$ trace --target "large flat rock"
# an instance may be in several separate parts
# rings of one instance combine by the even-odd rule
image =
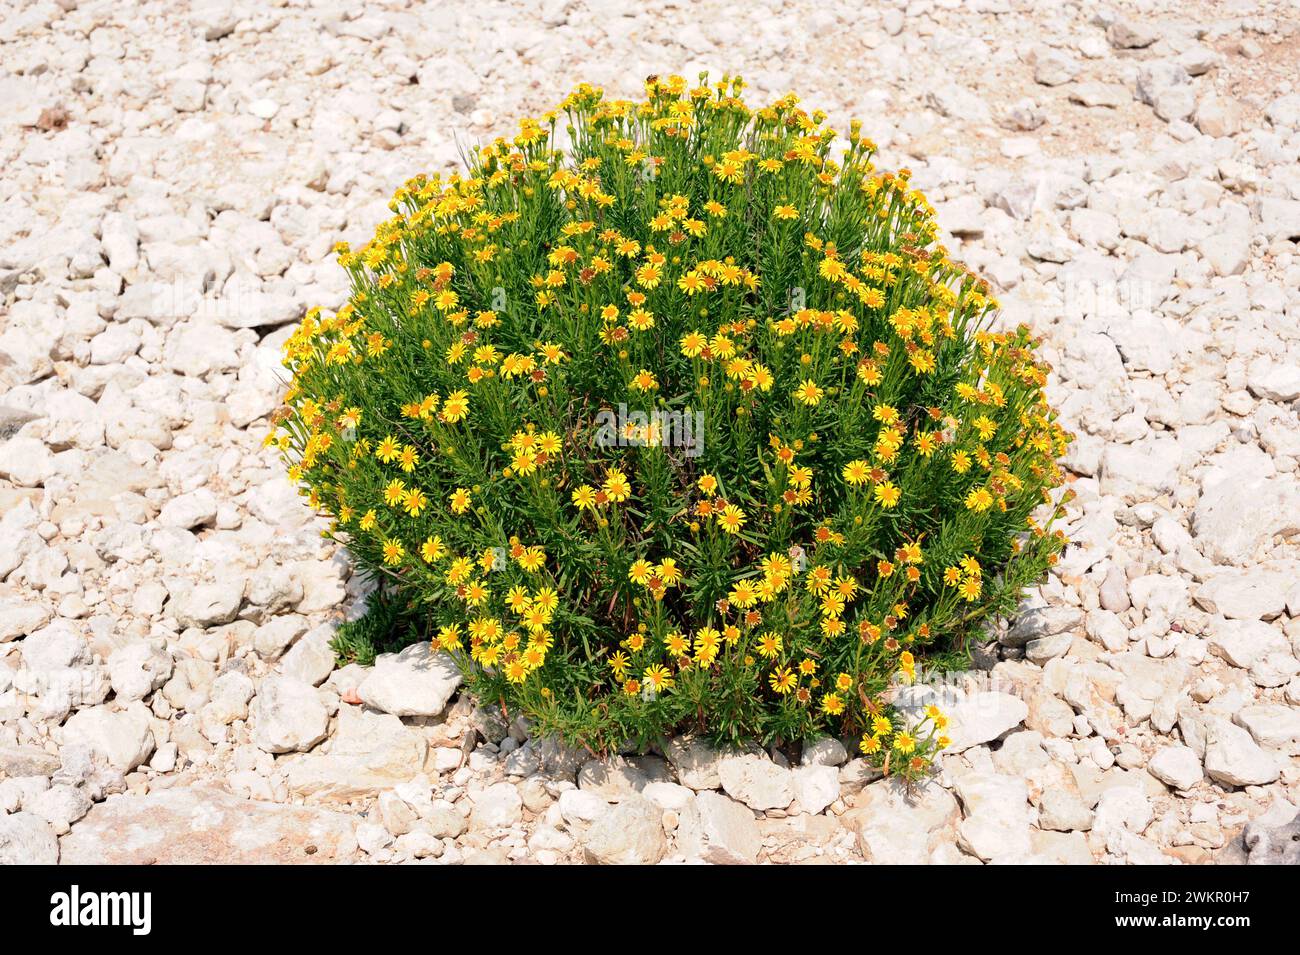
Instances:
[[[61,841],[61,861],[67,864],[116,865],[157,864],[280,864],[350,862],[357,850],[353,820],[348,815],[323,809],[245,800],[215,788],[196,787],[157,791],[142,796],[126,794],[112,796],[94,807]]]

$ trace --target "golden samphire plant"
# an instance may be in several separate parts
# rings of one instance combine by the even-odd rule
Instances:
[[[874,145],[852,124],[846,145],[792,94],[759,111],[743,104],[740,79],[691,88],[680,78],[648,79],[645,102],[614,100],[583,84],[552,111],[476,152],[466,175],[415,177],[395,193],[390,218],[364,247],[336,249],[352,280],[351,300],[333,315],[312,309],[285,347],[293,380],[272,436],[313,507],[332,516],[331,533],[417,613],[430,640],[457,659],[476,698],[599,753],[689,729],[726,741],[792,741],[827,733],[859,739],[865,756],[894,773],[920,774],[946,742],[942,712],[904,719],[887,705],[891,685],[917,679],[918,656],[950,652],[1045,574],[1065,540],[1049,530],[1067,435],[1044,400],[1045,372],[1028,329],[993,333],[989,287],[938,246],[932,209],[908,178],[873,168]]]

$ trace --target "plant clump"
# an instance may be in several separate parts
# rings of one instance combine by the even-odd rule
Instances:
[[[999,330],[989,284],[946,255],[931,208],[906,171],[880,172],[856,121],[842,147],[821,112],[805,112],[791,94],[760,110],[744,105],[740,79],[691,88],[680,78],[649,78],[643,102],[614,100],[583,84],[552,111],[476,151],[465,174],[414,177],[395,193],[390,218],[362,248],[336,248],[353,290],[337,313],[311,309],[285,347],[292,383],[272,436],[312,507],[330,516],[330,533],[420,616],[424,634],[457,660],[479,701],[528,718],[536,730],[603,753],[689,728],[724,741],[790,742],[828,733],[857,740],[864,755],[888,771],[917,776],[946,742],[943,713],[904,716],[889,707],[891,686],[916,680],[926,655],[951,654],[1048,571],[1065,539],[1050,529],[1062,473],[1056,462],[1070,441],[1044,398],[1046,371],[1027,328]]]

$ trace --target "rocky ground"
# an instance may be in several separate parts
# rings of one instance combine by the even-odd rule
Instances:
[[[1094,3],[975,0],[641,3],[624,0],[445,2],[16,0],[0,24],[0,862],[333,861],[527,862],[628,861],[1197,863],[1285,858],[1300,793],[1300,262],[1300,95],[1294,87],[1300,42],[1295,2]],[[1009,321],[1028,321],[1047,339],[1054,398],[1074,432],[1070,551],[957,684],[909,691],[908,705],[938,693],[954,714],[954,744],[937,778],[910,794],[874,778],[833,739],[801,754],[716,754],[695,741],[604,765],[538,740],[456,695],[456,675],[417,647],[369,669],[336,668],[327,645],[340,615],[356,612],[362,588],[261,445],[279,395],[279,346],[306,305],[338,306],[345,292],[330,246],[367,237],[395,186],[415,172],[454,165],[460,146],[508,131],[583,78],[631,96],[648,73],[739,70],[760,102],[794,89],[840,124],[861,115],[888,166],[908,165],[939,208],[954,250],[998,285]]]

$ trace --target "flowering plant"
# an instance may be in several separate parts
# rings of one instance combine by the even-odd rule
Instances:
[[[293,381],[273,435],[313,507],[332,515],[331,533],[417,610],[431,640],[457,659],[478,699],[528,717],[537,729],[602,752],[690,728],[723,740],[791,741],[829,732],[860,739],[864,754],[894,772],[919,773],[945,742],[941,712],[905,722],[886,705],[890,683],[916,679],[919,654],[955,645],[1044,574],[1063,544],[1049,493],[1063,478],[1055,461],[1069,441],[1043,397],[1045,373],[1028,330],[991,331],[996,304],[985,282],[948,257],[937,241],[933,210],[902,172],[878,172],[856,121],[841,151],[821,112],[806,113],[792,94],[761,110],[744,106],[739,79],[689,89],[681,78],[649,78],[644,102],[613,100],[583,84],[551,112],[477,151],[466,175],[414,178],[396,192],[391,218],[363,248],[336,250],[353,283],[350,301],[335,314],[310,311],[285,347]]]

